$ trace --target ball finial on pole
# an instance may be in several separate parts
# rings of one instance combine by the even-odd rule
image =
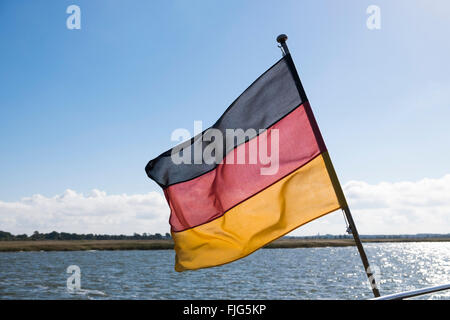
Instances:
[[[289,37],[285,34],[281,34],[276,38],[278,39],[276,39],[278,43],[282,44],[282,43],[286,42],[286,41],[288,38]]]
[[[282,49],[283,55],[285,55],[289,54],[289,50],[287,46],[286,41],[288,38],[289,37],[285,34],[280,34],[276,39],[279,44],[280,42],[280,46]]]

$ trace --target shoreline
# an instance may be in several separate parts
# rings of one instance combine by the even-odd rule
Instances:
[[[172,240],[42,240],[35,241],[0,241],[0,252],[12,252],[53,251],[76,251],[101,250],[173,250],[174,245]],[[282,238],[274,241],[263,247],[266,249],[291,248],[308,248],[331,247],[340,247],[355,246],[354,239],[284,239]],[[450,242],[450,238],[389,238],[385,239],[371,238],[362,239],[362,243],[396,243],[419,242]]]

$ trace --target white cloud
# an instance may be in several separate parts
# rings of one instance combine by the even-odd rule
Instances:
[[[17,202],[0,202],[0,230],[11,232],[15,234],[24,233],[30,234],[35,230],[42,232],[58,231],[84,233],[133,234],[134,232],[141,233],[164,233],[169,231],[168,219],[169,211],[165,199],[161,193],[151,192],[146,194],[126,195],[108,195],[104,192],[97,190],[92,190],[87,196],[69,189],[62,194],[50,198],[40,195],[34,195],[28,198],[24,198]]]
[[[86,195],[67,189],[63,194],[50,197],[35,195],[16,202],[0,202],[0,230],[11,232],[15,234],[24,233],[30,234],[35,230],[42,232],[58,231],[84,233],[130,234],[135,233],[164,233],[169,231],[169,209],[163,195],[159,192],[131,195],[110,195],[98,190],[93,190]],[[374,185],[359,181],[351,181],[345,184],[343,188],[361,234],[445,233],[450,233],[450,174],[438,179],[425,179],[415,182],[381,183]],[[345,223],[341,212],[336,212],[319,219],[298,229],[291,234],[296,235],[327,234],[343,234],[345,230]]]
[[[359,181],[350,181],[343,186],[344,191],[357,227],[360,234],[404,234],[427,233],[450,233],[450,175],[437,179],[424,179],[414,182],[399,182],[395,183],[383,182],[373,185]],[[342,212],[336,212],[312,222],[292,234],[314,234],[321,233],[342,234],[346,228]]]

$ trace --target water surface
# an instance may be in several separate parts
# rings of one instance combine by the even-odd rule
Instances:
[[[170,250],[140,251],[87,251],[65,252],[28,252],[0,253],[0,298],[5,299],[364,299],[372,297],[356,247],[329,247],[325,248],[264,249],[236,262],[219,267],[180,273],[174,271],[174,252]],[[377,272],[376,276],[382,295],[435,285],[450,283],[450,242],[435,243],[393,243],[365,244],[366,253]],[[73,292],[67,289],[66,280],[70,275],[65,270],[72,264],[81,268],[81,290]],[[422,297],[428,299],[450,299],[450,291]]]

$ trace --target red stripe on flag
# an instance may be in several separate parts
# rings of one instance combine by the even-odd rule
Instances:
[[[227,155],[222,164],[218,165],[215,169],[189,181],[169,186],[164,192],[171,209],[170,223],[174,232],[182,231],[211,221],[221,216],[228,210],[264,189],[305,164],[326,150],[321,138],[319,144],[316,139],[317,135],[312,128],[308,115],[310,108],[308,103],[306,102],[272,126],[264,133],[245,143],[240,145]],[[267,168],[271,165],[262,164],[258,155],[256,164],[249,164],[249,148],[252,144],[259,143],[262,139],[267,146],[270,154],[270,149],[273,129],[279,129],[279,169],[274,175],[261,175],[261,168]],[[244,147],[246,158],[245,164],[228,164],[231,158],[236,159]]]

